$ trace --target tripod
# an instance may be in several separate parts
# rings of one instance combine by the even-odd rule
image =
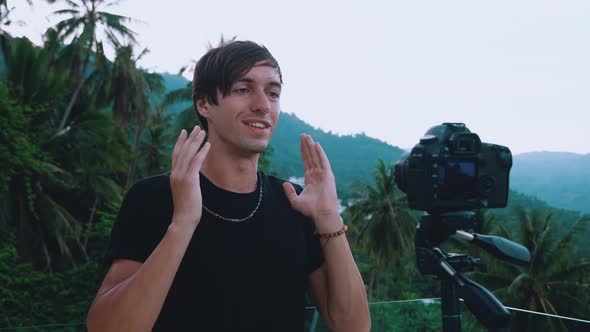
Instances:
[[[426,213],[422,216],[417,226],[415,241],[416,259],[418,268],[422,274],[435,276],[441,283],[442,320],[444,332],[461,332],[461,320],[459,298],[463,299],[468,308],[484,326],[490,329],[508,327],[510,320],[510,314],[501,302],[486,288],[464,276],[461,272],[470,271],[483,265],[480,259],[461,254],[447,253],[436,247],[451,235],[455,234],[477,245],[496,257],[514,264],[525,265],[530,262],[530,254],[527,248],[501,237],[467,233],[463,230],[471,228],[475,221],[475,213],[470,211],[459,211],[461,212]]]

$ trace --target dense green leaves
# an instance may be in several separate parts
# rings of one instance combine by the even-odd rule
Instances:
[[[379,160],[375,172],[374,183],[366,186],[366,197],[356,201],[348,207],[351,222],[355,227],[359,240],[364,243],[370,254],[374,254],[381,266],[388,264],[395,264],[399,262],[401,256],[413,248],[413,237],[415,229],[415,222],[408,209],[405,196],[396,188],[392,163],[387,165],[383,160]]]
[[[45,331],[49,330],[70,331],[84,331],[84,318],[97,289],[105,272],[104,268],[96,258],[75,268],[56,273],[46,273],[33,270],[31,264],[24,261],[17,253],[14,233],[4,224],[0,224],[0,328],[24,326],[61,324],[53,329],[48,327],[28,329],[26,331]],[[91,238],[92,243],[101,247],[105,246],[104,233],[100,234],[95,232]],[[105,223],[105,228],[112,226],[112,220]]]
[[[529,310],[551,314],[578,317],[590,317],[590,312],[586,306],[590,301],[590,261],[587,257],[581,260],[573,258],[574,243],[581,243],[579,236],[590,221],[590,217],[583,217],[575,221],[564,232],[557,229],[551,212],[536,209],[528,210],[518,206],[513,212],[521,228],[509,231],[504,228],[498,228],[498,233],[527,247],[531,253],[531,263],[525,267],[518,267],[506,264],[492,263],[487,272],[474,274],[480,281],[494,291],[508,305]],[[540,329],[552,331],[567,331],[566,323],[558,321],[517,313],[514,318],[514,329],[520,331],[532,331]]]

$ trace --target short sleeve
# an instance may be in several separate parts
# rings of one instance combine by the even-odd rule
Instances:
[[[115,259],[128,259],[143,263],[151,254],[160,241],[163,236],[165,231],[158,227],[156,218],[158,214],[154,206],[157,206],[151,197],[153,196],[150,191],[153,190],[153,186],[142,180],[133,185],[128,191],[125,196],[114,222],[109,243],[103,261],[104,266],[110,266]]]

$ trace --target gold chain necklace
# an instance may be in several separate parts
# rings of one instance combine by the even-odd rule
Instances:
[[[249,213],[246,217],[239,219],[241,218],[228,218],[221,215],[220,214],[213,211],[206,207],[204,203],[202,205],[203,209],[210,214],[215,217],[225,221],[237,223],[245,221],[252,218],[255,214],[259,208],[261,204],[263,193],[263,188],[261,179],[260,172],[257,172],[257,178],[259,185],[259,195],[257,204],[253,211]]]

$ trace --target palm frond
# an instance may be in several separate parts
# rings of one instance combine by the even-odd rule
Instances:
[[[192,102],[192,92],[190,86],[190,82],[187,87],[170,91],[164,97],[162,104],[163,107],[169,107],[174,104],[182,102]]]
[[[80,8],[80,6],[75,2],[71,0],[65,0],[66,3],[73,8]]]
[[[70,9],[60,9],[62,10],[57,10],[51,13],[51,15],[60,15],[69,14],[76,17],[79,17],[80,13],[78,10]]]
[[[144,48],[140,53],[135,59],[135,61],[139,61],[142,57],[150,53],[150,50],[148,48]]]
[[[590,262],[583,262],[581,263],[573,264],[561,269],[558,269],[552,277],[552,280],[558,281],[567,282],[566,280],[573,280],[577,279],[580,280],[586,276],[590,275]]]
[[[98,17],[101,22],[103,22],[108,29],[109,30],[113,31],[130,40],[133,44],[137,44],[137,41],[135,37],[138,34],[124,25],[124,23],[131,22],[131,18],[123,16],[113,14],[105,12],[98,12]]]
[[[562,238],[558,242],[555,249],[559,250],[569,245],[575,234],[580,233],[588,226],[588,222],[590,222],[590,216],[584,216],[575,221]]]
[[[119,1],[112,1],[107,3],[106,2],[105,7],[110,7],[116,5],[117,5],[121,2]]]

